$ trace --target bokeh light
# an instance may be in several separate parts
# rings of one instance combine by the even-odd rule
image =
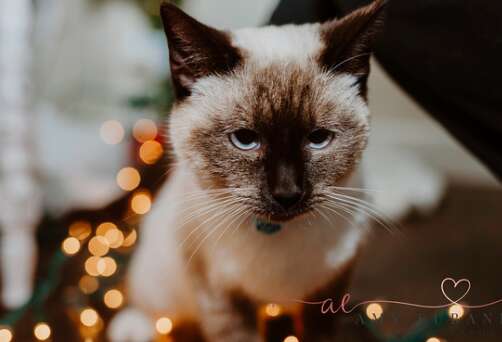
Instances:
[[[376,303],[371,303],[373,304],[369,304],[366,309],[366,314],[369,319],[374,320],[378,320],[382,317],[384,310],[383,312],[383,308],[380,304]]]
[[[117,265],[114,259],[110,257],[105,257],[99,259],[96,266],[97,270],[97,271],[101,276],[108,277],[112,276],[116,271],[117,269]]]
[[[45,323],[41,322],[42,323],[38,323],[34,328],[34,335],[37,339],[41,341],[45,341],[49,339],[51,335],[51,329],[49,325]]]
[[[104,302],[107,307],[112,309],[116,309],[122,306],[124,299],[123,295],[119,290],[115,289],[111,289],[106,292],[104,296]]]
[[[86,308],[81,312],[80,316],[80,320],[83,325],[89,327],[91,327],[97,324],[99,319],[99,315],[98,314],[94,309],[90,308]]]
[[[81,291],[85,294],[91,294],[95,292],[99,287],[99,280],[93,276],[85,275],[80,278],[79,283],[79,287]],[[96,274],[97,272],[97,266],[96,268]]]
[[[145,214],[150,211],[151,207],[151,198],[149,193],[145,191],[140,191],[136,193],[132,196],[131,203],[131,208],[133,212],[140,215]]]
[[[8,342],[12,341],[13,336],[12,332],[9,328],[5,327],[0,327],[0,342]]]
[[[94,276],[95,277],[100,275],[100,273],[98,271],[97,265],[101,258],[96,256],[92,256],[87,259],[84,264],[85,270],[90,276]]]
[[[147,141],[141,145],[139,152],[139,156],[142,161],[146,164],[151,165],[156,163],[162,155],[163,153],[163,148],[162,146],[159,142],[155,141]]]
[[[102,139],[106,144],[113,145],[119,144],[123,140],[125,133],[124,129],[121,123],[115,120],[110,120],[105,122],[101,126],[100,131],[100,135]]]
[[[282,309],[279,305],[275,304],[267,304],[265,308],[265,311],[268,316],[272,317],[276,317],[280,315],[282,311]]]
[[[127,236],[124,240],[122,247],[130,247],[134,245],[137,239],[137,234],[136,230],[133,229]]]
[[[426,342],[441,342],[441,340],[439,338],[435,337],[430,337],[432,338],[428,338]]]
[[[455,304],[451,306],[448,311],[450,318],[457,320],[463,318],[465,311],[462,305],[456,304]]]
[[[124,241],[124,234],[118,229],[116,228],[108,230],[104,235],[105,240],[106,239],[108,243],[111,248],[117,248],[121,247]]]
[[[76,238],[80,240],[84,240],[91,234],[92,230],[91,224],[85,221],[77,221],[73,223],[72,223],[69,228],[69,235]]]
[[[125,167],[120,170],[117,175],[116,179],[118,186],[122,189],[126,191],[131,191],[137,188],[141,181],[141,177],[139,171],[132,167]]]
[[[139,119],[135,124],[133,128],[133,135],[136,140],[141,143],[151,140],[155,139],[158,133],[157,125],[152,120],[146,119]]]
[[[289,336],[285,338],[284,341],[285,342],[299,342],[299,339],[295,336]]]
[[[62,244],[62,248],[63,252],[67,255],[73,255],[77,253],[80,249],[80,242],[77,238],[73,237],[69,237],[64,240]]]
[[[166,335],[170,333],[172,331],[173,325],[172,321],[168,318],[166,317],[162,317],[157,320],[155,325],[156,329],[159,334]]]
[[[88,249],[91,254],[95,256],[103,256],[107,254],[109,250],[110,247],[108,241],[105,237],[101,236],[95,236],[89,241],[88,245]]]

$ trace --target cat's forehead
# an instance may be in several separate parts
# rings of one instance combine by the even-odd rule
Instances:
[[[231,32],[232,44],[243,52],[244,58],[258,64],[267,64],[272,62],[289,61],[304,63],[313,58],[319,57],[318,56],[325,45],[321,38],[320,29],[320,24],[307,24],[303,25],[270,26],[258,28],[248,28],[238,30]]]

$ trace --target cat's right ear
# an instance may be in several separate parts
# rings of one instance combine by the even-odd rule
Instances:
[[[214,74],[222,74],[230,71],[240,63],[241,55],[238,49],[232,46],[230,36],[225,32],[204,25],[188,15],[171,3],[166,2],[161,5],[161,15],[168,42],[171,70],[174,85],[178,99],[182,99],[190,95],[193,84],[199,79]]]

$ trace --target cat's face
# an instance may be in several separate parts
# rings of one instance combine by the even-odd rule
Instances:
[[[325,24],[251,29],[225,33],[204,26],[171,5],[165,5],[162,12],[168,37],[173,78],[178,98],[170,118],[170,138],[178,161],[187,163],[197,176],[202,188],[227,189],[255,214],[279,221],[290,219],[307,212],[324,199],[323,192],[331,186],[340,185],[354,170],[368,141],[369,114],[366,102],[366,82],[369,70],[369,48],[381,19],[382,4],[378,2],[341,20]]]

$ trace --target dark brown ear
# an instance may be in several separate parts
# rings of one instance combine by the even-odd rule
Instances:
[[[333,20],[322,25],[321,31],[322,37],[326,45],[326,49],[322,52],[320,61],[322,66],[326,67],[333,72],[344,72],[353,74],[357,76],[363,92],[366,93],[366,85],[369,72],[369,62],[374,43],[378,34],[383,27],[385,12],[386,0],[375,0],[373,3],[361,8],[342,18]]]
[[[185,13],[174,5],[166,2],[161,5],[161,15],[168,41],[171,69],[173,81],[178,99],[182,99],[190,95],[193,84],[199,79],[212,74],[229,72],[239,64],[241,60],[241,56],[239,50],[231,45],[230,37],[227,33],[211,28],[199,22]]]

